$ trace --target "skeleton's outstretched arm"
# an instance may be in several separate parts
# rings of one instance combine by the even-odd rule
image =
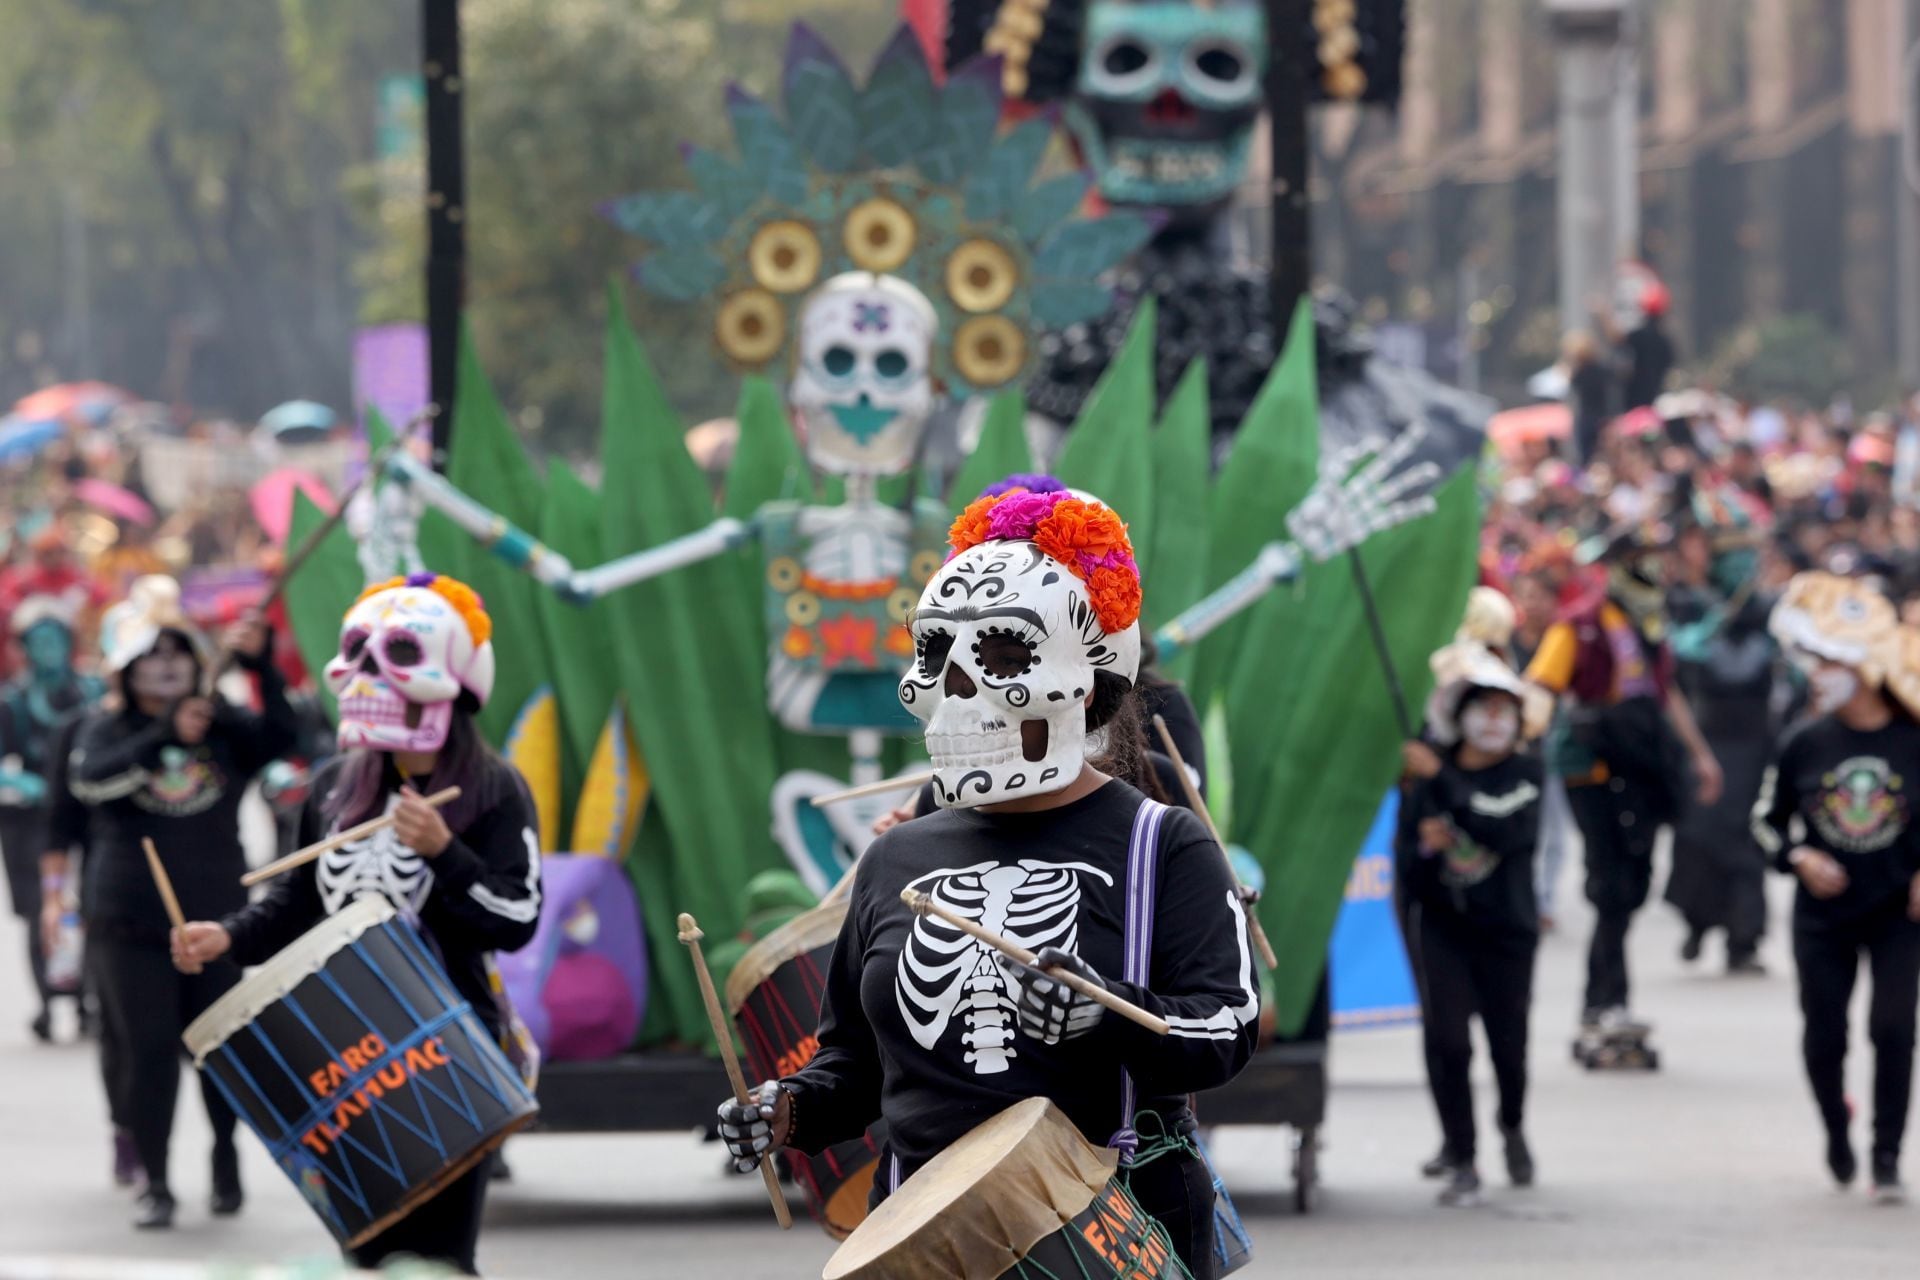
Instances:
[[[1393,474],[1418,446],[1427,430],[1418,422],[1361,465],[1367,445],[1337,450],[1322,456],[1315,486],[1285,519],[1291,538],[1266,544],[1245,570],[1162,626],[1153,637],[1162,660],[1168,660],[1250,606],[1280,584],[1296,580],[1305,561],[1322,562],[1358,546],[1375,533],[1432,513],[1436,501],[1425,490],[1442,476],[1437,463],[1423,462]]]
[[[721,519],[701,530],[590,569],[576,569],[565,556],[471,498],[422,463],[401,452],[387,462],[388,481],[405,484],[429,506],[439,511],[506,563],[525,570],[573,604],[585,605],[617,589],[714,557],[754,538],[753,525],[730,517]]]

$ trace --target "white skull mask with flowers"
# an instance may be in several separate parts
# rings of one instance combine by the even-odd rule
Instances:
[[[929,366],[938,324],[933,306],[918,289],[894,277],[858,272],[839,275],[823,284],[807,302],[800,316],[797,363],[788,398],[806,428],[808,458],[822,471],[838,474],[893,475],[910,468],[935,399]]]
[[[446,742],[455,703],[463,693],[471,695],[475,706],[484,705],[491,691],[495,670],[494,651],[486,635],[476,644],[473,623],[455,602],[456,596],[472,599],[476,618],[484,621],[475,596],[458,582],[420,573],[368,594],[349,611],[343,622],[339,653],[325,667],[325,678],[339,705],[338,743],[342,750],[361,748],[392,752],[434,752]]]
[[[983,541],[959,551],[927,584],[911,621],[917,657],[898,687],[903,706],[926,722],[926,743],[934,765],[934,798],[942,808],[972,808],[1063,789],[1077,778],[1087,754],[1086,714],[1098,680],[1105,676],[1131,684],[1137,674],[1140,648],[1137,575],[1122,530],[1120,546],[1132,583],[1130,604],[1099,601],[1084,576],[1087,562],[1101,558],[1067,551],[1074,564],[1056,559],[1033,540],[1014,537]],[[1098,507],[1060,493],[1045,496],[1086,510]],[[1009,532],[1033,532],[1034,520],[1008,523]]]

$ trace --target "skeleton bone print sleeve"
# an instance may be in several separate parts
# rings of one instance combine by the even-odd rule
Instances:
[[[1142,793],[1117,780],[1070,804],[1042,811],[1010,814],[948,809],[896,827],[881,836],[861,859],[848,912],[827,977],[816,1054],[806,1068],[781,1082],[793,1093],[793,1145],[810,1153],[859,1134],[877,1115],[886,1119],[889,1137],[883,1189],[890,1188],[979,1123],[1020,1100],[1041,1095],[1057,1103],[1094,1144],[1105,1144],[1123,1124],[1123,1069],[1132,1074],[1142,1108],[1158,1111],[1171,1133],[1192,1128],[1187,1093],[1224,1083],[1251,1058],[1256,1031],[1259,992],[1238,895],[1222,858],[1195,816],[1168,810],[1158,832],[1149,980],[1143,987],[1124,982],[1128,915],[1128,852]],[[915,916],[899,899],[908,887],[1036,952],[1051,945],[1076,954],[1120,994],[1167,1018],[1173,1033],[1161,1038],[1109,1013],[1087,1034],[1048,1045],[1022,1030],[1015,982],[986,947],[939,918]]]

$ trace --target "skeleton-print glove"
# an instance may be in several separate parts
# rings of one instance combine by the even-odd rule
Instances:
[[[738,1172],[747,1173],[755,1169],[763,1157],[774,1146],[774,1123],[782,1091],[774,1081],[767,1081],[753,1091],[749,1103],[743,1104],[730,1097],[718,1106],[719,1131]]]
[[[1048,1046],[1085,1035],[1098,1025],[1105,1008],[1042,970],[1057,968],[1071,972],[1102,989],[1107,985],[1093,969],[1073,953],[1056,947],[1045,947],[1036,956],[1036,965],[1029,966],[999,954],[995,958],[1016,989],[1016,1004],[1022,1032]]]

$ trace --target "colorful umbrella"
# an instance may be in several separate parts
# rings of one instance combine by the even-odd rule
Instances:
[[[28,395],[15,404],[11,413],[25,419],[56,421],[76,416],[98,427],[120,406],[134,402],[135,397],[122,389],[102,382],[88,381],[53,385]]]
[[[283,443],[306,443],[324,436],[336,423],[337,417],[331,409],[315,402],[304,400],[292,400],[276,406],[261,417],[260,426]]]
[[[1572,427],[1572,413],[1568,404],[1557,402],[1546,402],[1504,411],[1493,416],[1487,427],[1488,438],[1505,454],[1514,454],[1525,443],[1570,437]]]
[[[271,472],[254,485],[249,493],[251,508],[259,525],[277,545],[286,541],[292,518],[295,492],[304,492],[324,513],[331,515],[337,508],[337,503],[325,485],[309,473],[293,467],[284,467]]]
[[[87,505],[107,514],[121,518],[141,526],[152,526],[157,514],[147,501],[129,489],[94,477],[88,477],[74,485],[74,496]]]
[[[64,433],[65,427],[58,419],[31,419],[16,414],[0,419],[0,462],[35,455]]]

